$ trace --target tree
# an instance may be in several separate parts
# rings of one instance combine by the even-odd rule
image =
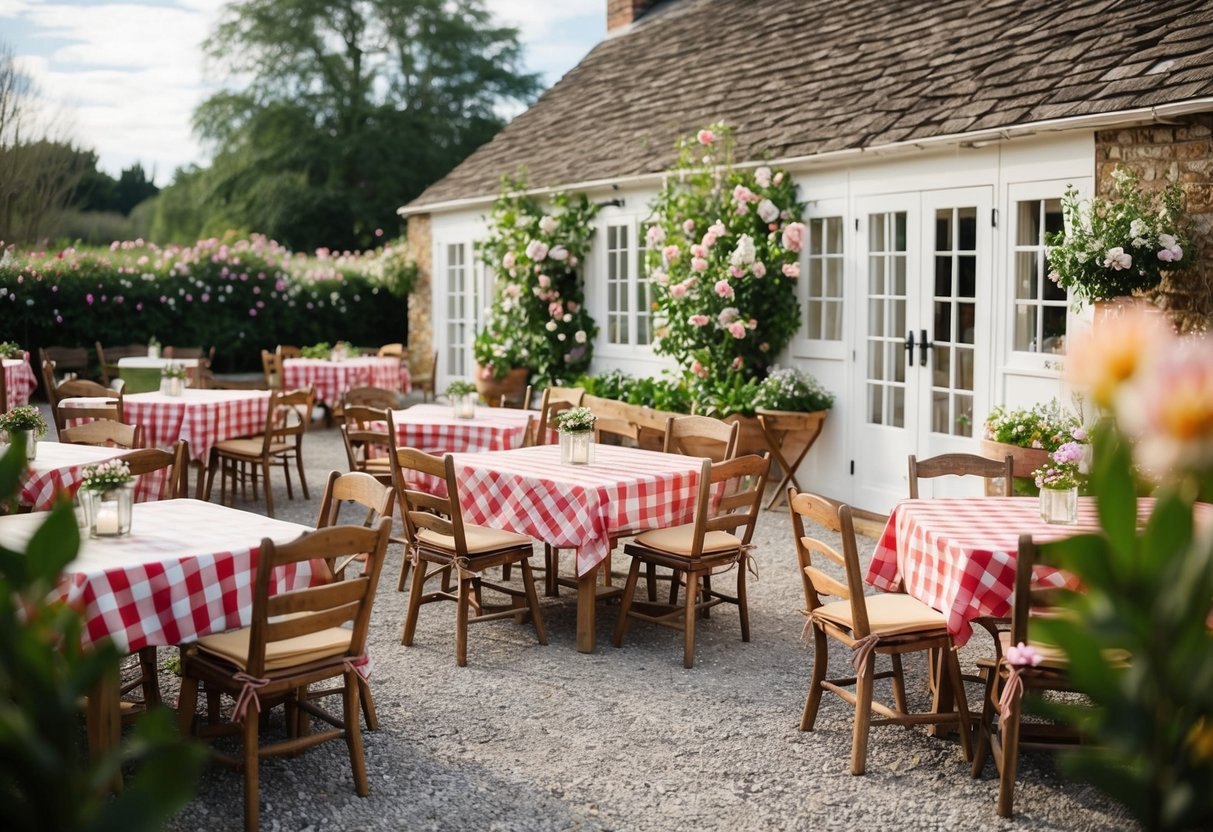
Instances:
[[[262,231],[300,249],[324,244],[338,249],[371,244],[377,228],[390,229],[399,221],[394,211],[490,138],[504,124],[499,112],[504,101],[527,102],[538,91],[538,77],[520,70],[521,51],[516,29],[494,26],[482,0],[247,0],[229,4],[206,45],[207,53],[231,79],[250,79],[242,90],[229,89],[212,96],[195,112],[195,128],[214,150],[214,164],[207,174],[209,207],[239,225]]]

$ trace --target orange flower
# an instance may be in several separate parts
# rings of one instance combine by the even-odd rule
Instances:
[[[1109,409],[1113,407],[1118,390],[1129,381],[1160,351],[1164,351],[1174,340],[1173,332],[1157,310],[1145,304],[1132,304],[1121,309],[1118,315],[1103,318],[1084,336],[1077,337],[1066,363],[1067,378],[1076,389],[1089,395],[1099,407]]]

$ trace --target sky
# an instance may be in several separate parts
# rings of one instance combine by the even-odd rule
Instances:
[[[139,161],[160,186],[167,185],[177,167],[192,163],[208,162],[190,127],[193,109],[223,81],[206,67],[200,46],[215,24],[227,0],[0,0],[0,46],[11,48],[19,67],[31,76],[60,126],[77,145],[97,151],[100,168],[113,175]],[[554,83],[605,36],[605,0],[482,0],[498,21],[519,27],[527,70],[540,73],[546,87]]]

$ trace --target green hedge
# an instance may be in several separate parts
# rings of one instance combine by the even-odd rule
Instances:
[[[345,255],[320,251],[313,257],[294,254],[271,241],[256,237],[227,243],[212,239],[187,247],[160,248],[140,241],[117,243],[108,248],[24,255],[7,250],[0,261],[0,340],[14,340],[36,357],[38,347],[52,345],[92,347],[96,341],[111,345],[148,341],[153,335],[164,345],[216,347],[215,371],[223,372],[260,370],[260,350],[281,343],[297,345],[342,340],[363,346],[407,340],[407,295],[414,269],[401,249]]]

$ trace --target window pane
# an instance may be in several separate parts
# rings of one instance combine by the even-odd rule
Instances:
[[[951,351],[947,346],[937,345],[933,347],[932,364],[932,384],[936,387],[949,388]]]
[[[935,391],[932,395],[932,431],[938,433],[949,433],[950,418],[949,405],[949,394],[945,391]]]
[[[957,208],[957,251],[975,251],[977,247],[976,239],[977,217],[977,209],[973,207]]]
[[[904,388],[900,387],[894,387],[891,391],[891,416],[890,425],[897,427],[904,427],[905,419]]]
[[[825,252],[833,254],[840,254],[844,251],[843,246],[842,217],[831,217],[826,220],[826,239]]]
[[[1015,253],[1016,287],[1016,298],[1021,300],[1028,299],[1036,299],[1038,295],[1038,251],[1026,251]]]
[[[1023,246],[1037,246],[1040,242],[1040,203],[1036,201],[1024,201],[1018,203],[1017,231],[1016,238],[1017,244]]]
[[[936,255],[935,260],[935,279],[934,294],[938,297],[951,297],[953,293],[952,288],[952,269],[953,259],[951,255]]]
[[[1041,352],[1056,353],[1065,353],[1065,346],[1067,311],[1065,306],[1059,307],[1046,307],[1041,310],[1043,329],[1043,339],[1041,347]]]
[[[956,305],[957,313],[958,343],[973,344],[975,335],[975,311],[976,305],[972,303],[960,303]]]
[[[1014,349],[1020,351],[1037,351],[1036,338],[1036,324],[1038,308],[1035,304],[1016,304]]]
[[[825,330],[823,337],[828,340],[842,340],[842,303],[837,301],[824,303]]]
[[[940,209],[936,211],[935,224],[935,251],[952,251],[952,211],[949,209]]]
[[[949,302],[936,302],[934,305],[934,318],[933,322],[934,330],[934,340],[942,342],[950,342],[952,339],[951,319],[952,315],[952,304]]]
[[[958,278],[958,287],[957,296],[964,298],[976,298],[976,255],[958,255],[957,260]]]

